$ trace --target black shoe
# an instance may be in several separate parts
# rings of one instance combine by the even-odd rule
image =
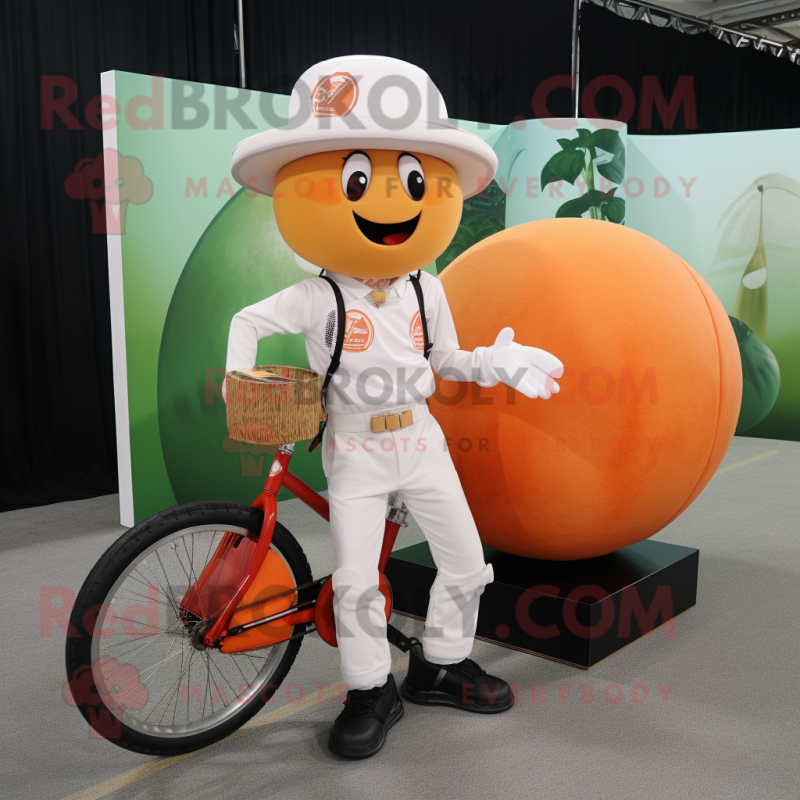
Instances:
[[[377,753],[385,743],[387,731],[402,718],[405,711],[393,677],[391,673],[382,687],[364,690],[351,690],[347,694],[343,710],[333,725],[328,742],[329,749],[337,755],[355,759],[368,757]]]
[[[477,713],[498,713],[508,710],[513,704],[513,696],[509,684],[499,678],[489,675],[472,660],[466,659],[452,665],[440,665],[425,660],[420,644],[410,650],[409,671],[399,690],[404,699],[417,704],[446,705]]]

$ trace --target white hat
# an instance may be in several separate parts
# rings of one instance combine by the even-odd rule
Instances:
[[[233,151],[231,170],[236,181],[271,197],[277,172],[288,163],[309,154],[342,149],[371,148],[414,151],[443,159],[455,169],[465,198],[475,194],[487,186],[497,168],[497,158],[492,148],[478,136],[457,127],[448,121],[444,99],[425,71],[405,61],[381,56],[353,55],[328,59],[309,68],[294,85],[289,104],[289,121],[287,125],[253,135],[239,142]]]

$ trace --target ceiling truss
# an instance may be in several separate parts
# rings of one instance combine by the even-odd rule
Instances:
[[[727,26],[681,13],[665,6],[638,0],[578,0],[581,4],[587,1],[603,7],[627,19],[644,21],[657,27],[672,28],[686,34],[709,33],[719,40],[738,48],[751,47],[779,58],[785,58],[796,64],[800,64],[800,24],[800,8],[737,22]]]

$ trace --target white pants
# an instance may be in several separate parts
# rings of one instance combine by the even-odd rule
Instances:
[[[335,555],[335,570],[333,574],[334,610],[343,678],[353,690],[384,685],[391,666],[383,599],[378,590],[378,564],[383,538],[388,494],[396,491],[426,535],[438,573],[431,590],[423,644],[425,657],[442,664],[456,662],[471,654],[481,593],[493,577],[491,565],[486,565],[476,526],[445,443],[441,428],[429,413],[410,426],[389,433],[325,431],[322,459],[328,482],[331,526]]]

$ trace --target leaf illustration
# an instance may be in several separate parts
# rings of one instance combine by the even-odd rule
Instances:
[[[614,183],[620,184],[624,181],[625,173],[624,150],[622,157],[616,156],[608,163],[597,165],[597,170],[599,174]]]
[[[544,167],[541,174],[540,186],[544,188],[551,182],[562,180],[572,184],[579,177],[585,166],[585,156],[582,150],[563,150],[551,157]]]
[[[589,135],[583,146],[589,146],[594,147],[616,155],[624,152],[624,146],[618,130],[610,129],[597,129]]]
[[[615,197],[601,206],[601,210],[606,217],[608,221],[618,224],[622,224],[625,218],[625,200],[622,198],[617,198]]]
[[[593,206],[588,194],[584,194],[583,196],[566,202],[560,206],[556,213],[556,218],[575,217],[580,217]]]
[[[618,187],[614,187],[608,192],[602,192],[596,189],[589,189],[586,193],[589,198],[590,198],[592,205],[598,205],[613,198]]]
[[[581,197],[565,202],[556,213],[556,217],[579,217],[592,208],[597,208],[608,221],[621,224],[625,216],[625,199],[614,197],[616,187],[606,194],[597,190],[589,190]]]

